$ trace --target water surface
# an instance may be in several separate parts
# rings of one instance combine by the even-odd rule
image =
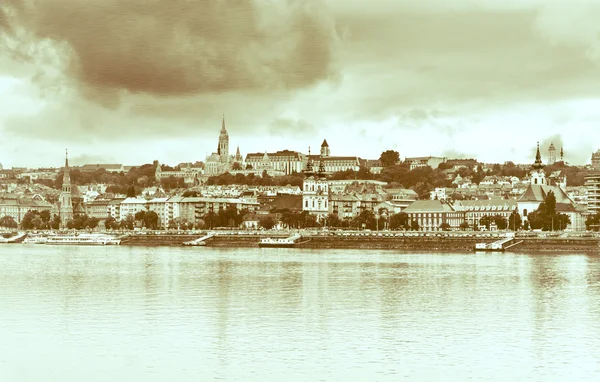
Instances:
[[[0,381],[211,381],[356,381],[462,381],[470,379],[480,381],[600,381],[600,257],[584,255],[456,254],[398,254],[392,251],[179,248],[111,247],[63,247],[17,244],[0,246]]]

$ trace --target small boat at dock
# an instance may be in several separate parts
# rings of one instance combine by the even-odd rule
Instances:
[[[113,236],[104,234],[71,234],[69,235],[57,235],[48,237],[45,244],[50,245],[120,245],[121,240]]]
[[[295,234],[291,236],[286,238],[264,238],[259,241],[258,246],[261,248],[291,248],[295,247],[297,240],[301,238],[301,235]]]

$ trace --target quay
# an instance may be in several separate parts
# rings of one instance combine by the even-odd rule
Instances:
[[[293,245],[284,246],[290,248],[321,249],[380,249],[410,252],[465,252],[494,251],[528,253],[537,252],[563,252],[596,254],[600,253],[600,236],[595,233],[552,233],[512,232],[440,231],[436,232],[412,231],[373,231],[323,230],[212,230],[208,231],[136,231],[132,232],[108,231],[102,233],[114,235],[124,246],[195,246],[207,248],[215,247],[258,248],[265,239],[270,239],[276,242],[293,240]],[[21,243],[28,235],[24,232],[3,233],[0,243]],[[276,246],[264,245],[265,249]]]

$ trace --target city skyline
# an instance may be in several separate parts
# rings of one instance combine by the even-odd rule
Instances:
[[[486,2],[402,1],[380,0],[366,6],[337,0],[269,3],[261,1],[208,2],[201,7],[193,2],[148,5],[140,0],[131,0],[127,8],[106,2],[74,6],[74,0],[53,0],[35,8],[14,0],[6,0],[0,7],[0,160],[4,166],[42,167],[61,163],[60,152],[69,146],[73,163],[149,163],[154,159],[170,164],[205,160],[215,149],[224,112],[232,150],[239,146],[243,154],[288,149],[306,153],[309,146],[316,150],[324,138],[330,143],[332,155],[353,155],[375,160],[384,150],[398,150],[402,156],[445,156],[451,158],[474,158],[487,163],[530,163],[539,140],[545,157],[549,143],[565,149],[565,160],[574,165],[587,164],[600,141],[596,126],[600,123],[600,43],[597,39],[600,5],[584,0],[565,8],[560,2],[526,1]]]

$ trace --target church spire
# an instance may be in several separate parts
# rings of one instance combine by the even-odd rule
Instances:
[[[69,167],[68,160],[68,149],[66,149],[65,152],[66,152],[65,161],[65,168],[68,168]]]
[[[313,166],[311,156],[311,154],[310,145],[308,149],[308,154],[306,170],[306,175],[311,175],[313,171]]]
[[[221,133],[226,133],[226,130],[224,117],[224,113],[223,112],[222,121],[222,126]]]
[[[562,145],[561,148],[560,155],[561,161],[564,161],[564,153]]]
[[[542,169],[544,166],[542,162],[541,157],[539,146],[539,142],[538,140],[537,146],[537,150],[536,154],[535,161],[532,167],[535,169]]]

